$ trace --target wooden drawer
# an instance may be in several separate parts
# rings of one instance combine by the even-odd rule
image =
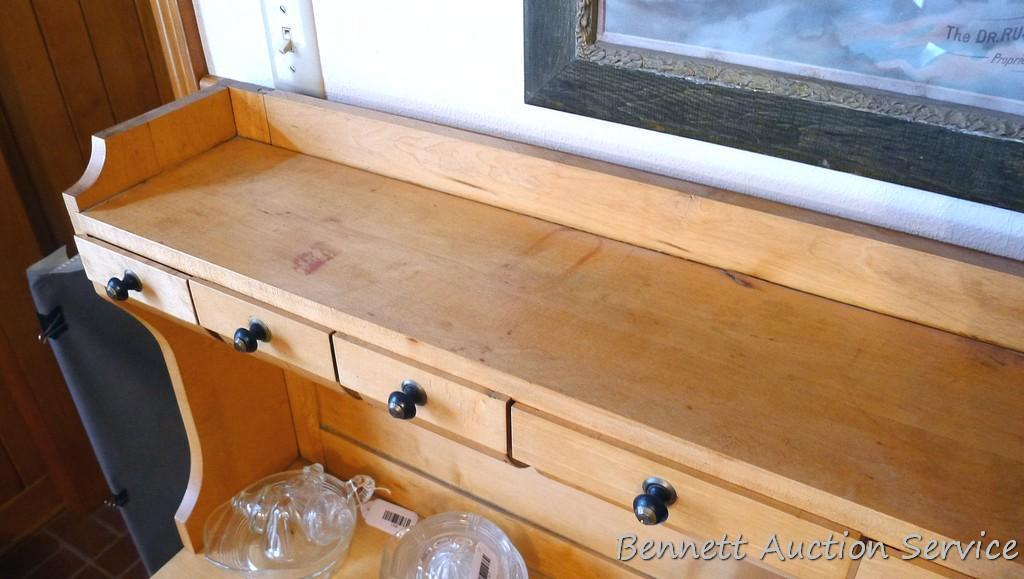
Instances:
[[[259,343],[256,351],[288,365],[332,381],[335,377],[329,330],[267,304],[260,304],[231,290],[195,280],[189,281],[200,325],[224,337],[230,341],[239,328],[247,328],[254,319],[262,322],[269,331],[269,340]]]
[[[339,383],[370,399],[385,404],[393,392],[401,390],[403,383],[409,379],[418,384],[426,394],[426,403],[416,407],[415,420],[419,420],[503,455],[507,453],[507,397],[407,359],[401,358],[354,338],[335,333],[333,337]]]
[[[634,527],[633,515],[611,503],[542,475],[532,468],[521,468],[494,458],[447,437],[407,421],[397,421],[388,416],[385,410],[342,394],[319,389],[320,425],[338,437],[325,433],[322,440],[328,449],[340,439],[352,440],[417,471],[452,486],[486,504],[499,506],[503,511],[514,513],[516,519],[532,523],[610,560],[617,559],[620,535]],[[684,577],[690,579],[765,579],[782,577],[775,571],[756,566],[748,561],[726,560],[698,561],[688,558],[643,558],[635,556],[621,563],[644,577]],[[655,540],[677,542],[684,537],[678,532],[659,526],[646,529],[643,535]],[[409,504],[428,504],[427,500],[407,485],[397,485],[400,490],[416,495]],[[608,574],[584,573],[580,570],[553,576],[582,577],[608,577]],[[338,449],[335,453],[351,461],[353,452]],[[525,543],[516,543],[521,548],[532,548]],[[388,479],[382,479],[381,486],[389,484]],[[444,505],[446,510],[458,505]]]
[[[967,576],[930,562],[918,559],[910,560],[901,559],[905,553],[888,546],[886,552],[889,558],[885,559],[878,555],[874,557],[862,559],[858,564],[855,579],[941,579],[945,578],[958,579],[967,579]]]
[[[128,299],[154,308],[172,317],[195,324],[197,320],[188,286],[187,278],[182,274],[157,263],[127,252],[97,239],[76,236],[76,243],[88,278],[99,286],[106,286],[111,278],[123,279],[127,271],[134,274],[141,283],[141,291],[128,291]]]
[[[790,543],[808,545],[815,541],[826,541],[831,536],[850,545],[860,537],[852,531],[844,538],[843,529],[812,517],[749,495],[739,489],[632,448],[609,441],[597,433],[588,432],[531,408],[516,404],[511,411],[511,453],[513,458],[531,465],[542,473],[631,510],[634,498],[641,493],[641,484],[650,477],[658,477],[671,483],[679,497],[669,508],[669,516],[664,526],[701,541],[720,538],[727,533],[732,540],[741,534],[749,543],[744,549],[748,559],[782,570],[787,575],[806,577],[846,577],[850,564],[849,558],[826,560],[792,559],[782,562],[774,555],[762,556],[764,547],[775,537],[780,548],[787,551]],[[622,530],[637,533],[641,539],[645,537],[644,526],[635,521],[635,528]]]

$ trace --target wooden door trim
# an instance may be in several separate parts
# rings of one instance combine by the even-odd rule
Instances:
[[[198,91],[200,79],[206,76],[207,68],[194,7],[189,0],[149,0],[151,6],[161,50],[169,77],[174,98],[178,99]]]

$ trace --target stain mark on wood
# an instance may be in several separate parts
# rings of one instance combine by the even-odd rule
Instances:
[[[599,252],[603,245],[603,241],[598,237],[595,247],[575,261],[562,275],[566,275],[579,268],[592,258]]]
[[[569,230],[569,228],[561,226],[550,231],[542,236],[524,249],[521,253],[525,256],[531,256],[540,252],[543,245],[555,235],[560,232]]]
[[[337,255],[337,251],[322,242],[316,242],[306,251],[296,256],[293,260],[293,269],[305,275],[310,275],[314,273]]]

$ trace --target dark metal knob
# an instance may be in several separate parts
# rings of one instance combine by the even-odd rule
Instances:
[[[113,277],[109,279],[106,285],[106,292],[107,296],[116,301],[124,301],[128,299],[129,295],[128,291],[142,291],[142,284],[138,277],[133,273],[129,271],[125,271],[122,278]]]
[[[235,331],[233,338],[233,346],[236,351],[247,353],[251,353],[257,350],[259,342],[270,342],[270,332],[266,325],[260,321],[255,319],[250,321],[248,328],[240,328]]]
[[[662,479],[653,477],[643,481],[643,494],[638,495],[633,502],[633,511],[638,520],[645,525],[657,525],[665,522],[669,515],[668,506],[674,503],[677,498],[676,492],[670,484]]]
[[[416,406],[421,406],[426,404],[426,393],[419,384],[411,380],[405,380],[402,384],[400,391],[396,391],[391,393],[388,399],[388,409],[391,416],[398,419],[407,420],[414,418],[416,415]]]

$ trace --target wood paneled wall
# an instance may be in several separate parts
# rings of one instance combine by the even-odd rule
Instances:
[[[10,164],[12,154],[24,168],[11,168],[17,180],[19,170],[26,176],[17,184],[41,246],[48,250],[60,244],[70,244],[71,229],[60,194],[81,175],[90,154],[90,135],[100,130],[133,117],[173,99],[173,93],[150,0],[6,0],[0,14],[0,26],[7,32],[0,37],[0,106],[8,124],[5,152]]]
[[[107,494],[106,486],[59,370],[48,347],[35,339],[39,329],[25,275],[25,268],[43,256],[15,190],[15,184],[4,158],[0,156],[0,244],[5,254],[0,261],[0,409],[0,548],[46,521],[62,503],[80,510],[93,506]]]
[[[108,492],[77,413],[49,347],[37,341],[38,327],[24,268],[62,244],[74,253],[73,234],[61,194],[81,176],[91,154],[91,135],[175,99],[175,93],[165,57],[166,19],[154,17],[170,1],[180,10],[179,36],[190,44],[182,53],[195,59],[196,74],[207,74],[191,0],[3,0],[0,12],[0,150],[0,240],[5,256],[0,262],[0,498],[0,548],[48,518],[61,504],[76,510],[93,509]]]

